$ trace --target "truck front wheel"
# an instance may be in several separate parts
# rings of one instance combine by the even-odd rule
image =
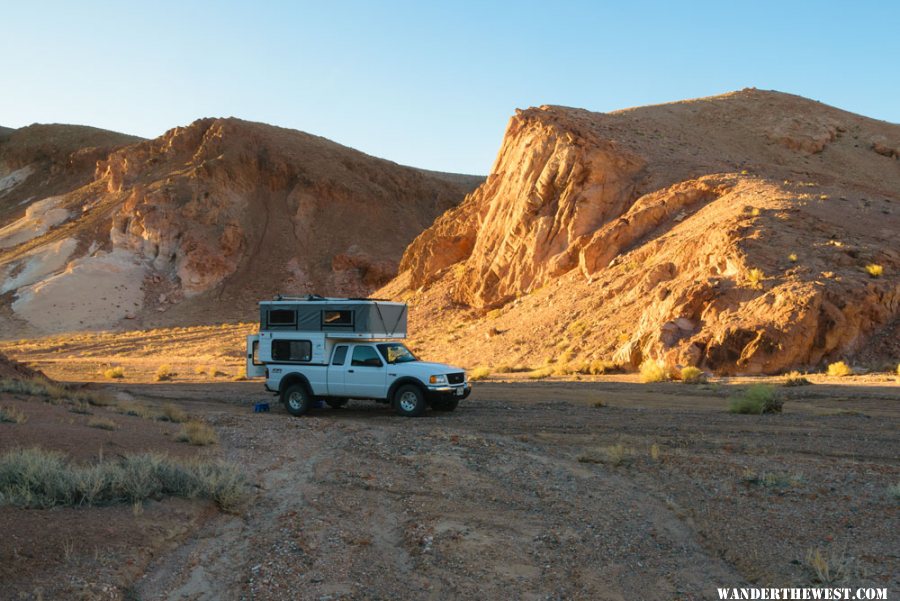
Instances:
[[[291,385],[286,388],[282,396],[283,401],[288,412],[294,416],[303,416],[308,412],[312,404],[312,400],[305,386],[301,383]]]
[[[394,394],[393,405],[395,412],[399,415],[407,417],[417,417],[423,415],[427,407],[425,396],[421,388],[412,384],[407,384],[399,387]]]

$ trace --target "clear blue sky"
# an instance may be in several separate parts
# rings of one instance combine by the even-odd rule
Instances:
[[[795,93],[886,121],[900,122],[900,3],[891,1],[667,2],[327,2],[130,1],[108,2],[52,2],[3,0],[0,4],[0,125],[18,127],[35,122],[81,123],[150,137],[203,116],[235,116],[308,131],[390,160],[435,170],[488,173],[509,117],[516,108],[555,103],[600,111],[715,94],[751,86]]]

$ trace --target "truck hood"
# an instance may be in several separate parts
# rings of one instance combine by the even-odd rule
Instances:
[[[388,366],[389,369],[395,369],[399,372],[404,373],[411,373],[422,374],[427,372],[427,375],[435,375],[464,372],[464,369],[453,366],[439,363],[419,361],[403,363]]]

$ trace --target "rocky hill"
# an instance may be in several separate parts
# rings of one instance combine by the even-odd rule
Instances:
[[[256,302],[277,292],[364,295],[394,277],[402,251],[435,217],[458,203],[483,178],[427,172],[378,159],[310,134],[236,119],[203,119],[147,141],[91,128],[68,126],[32,126],[0,135],[0,270],[2,274],[0,332],[6,337],[71,330],[253,320]]]
[[[403,254],[400,276],[378,293],[409,300],[414,306],[412,323],[420,348],[465,364],[530,365],[608,361],[634,368],[647,359],[663,360],[671,367],[695,365],[721,373],[773,373],[847,357],[897,361],[900,295],[900,126],[858,116],[801,97],[752,89],[715,97],[603,114],[551,105],[517,112],[511,120],[492,172],[484,184],[420,235]]]

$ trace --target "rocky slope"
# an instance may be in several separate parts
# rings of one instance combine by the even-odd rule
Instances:
[[[884,347],[867,361],[896,360],[900,349],[884,342],[900,318],[900,126],[869,119],[785,93],[746,90],[722,96],[602,114],[551,105],[515,113],[487,182],[415,239],[403,256],[400,276],[379,293],[411,300],[419,346],[467,364],[527,364],[605,360],[634,368],[647,359],[663,360],[671,367],[695,365],[721,373],[773,373],[864,353],[873,339]],[[440,332],[455,322],[456,333],[448,338]]]
[[[460,201],[482,178],[427,172],[381,160],[310,134],[234,119],[202,119],[145,142],[89,128],[34,126],[0,137],[0,203],[3,207],[0,235],[0,269],[4,307],[2,334],[13,336],[51,331],[253,320],[256,302],[277,292],[361,295],[391,279],[405,246],[437,216]],[[39,137],[24,130],[57,127]],[[41,143],[21,144],[22,136]]]

